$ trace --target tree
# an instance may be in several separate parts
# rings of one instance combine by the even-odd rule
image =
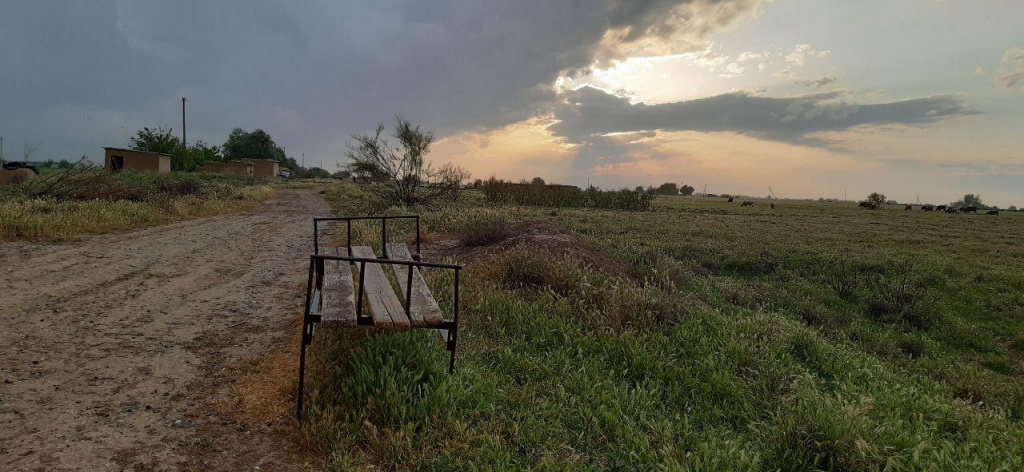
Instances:
[[[680,189],[680,193],[685,196],[692,196],[695,191],[695,187],[684,184]]]
[[[1007,208],[1007,211],[1017,211],[1017,207],[1012,205]]]
[[[886,196],[877,192],[873,192],[867,197],[865,201],[871,206],[871,209],[879,209],[883,208],[886,204]]]
[[[966,194],[962,199],[956,202],[951,203],[950,206],[957,207],[977,207],[981,208],[985,206],[984,205],[981,199],[981,195],[970,194]]]
[[[638,193],[643,193],[644,191],[644,187],[639,185],[635,187],[634,191]]]
[[[679,190],[678,185],[674,183],[662,183],[655,191],[655,193],[661,195],[679,195]]]
[[[299,168],[295,160],[287,157],[283,149],[276,144],[271,136],[260,128],[250,132],[245,131],[240,128],[235,128],[229,135],[222,148],[222,152],[225,160],[256,159],[266,159],[276,161],[284,168],[295,170]]]
[[[425,160],[435,137],[432,132],[423,130],[398,116],[392,137],[398,142],[393,144],[384,134],[385,128],[383,123],[379,124],[373,135],[353,134],[346,155],[350,162],[347,169],[358,177],[372,178],[380,181],[380,185],[374,185],[369,188],[385,201],[404,205],[427,204],[442,196],[457,197],[460,183],[470,176],[465,169],[448,164],[435,168]]]
[[[129,138],[129,147],[134,150],[153,152],[168,154],[175,154],[181,147],[181,143],[180,139],[172,134],[172,129],[163,127],[151,128],[145,127],[138,131],[135,136]]]
[[[541,186],[546,185],[546,183],[544,179],[538,176],[532,179],[530,183],[533,185],[537,185]]]
[[[351,179],[351,174],[349,171],[345,170],[340,170],[332,174],[331,177],[342,180],[347,180]]]

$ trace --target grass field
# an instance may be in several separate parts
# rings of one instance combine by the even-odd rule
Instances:
[[[685,197],[658,197],[650,211],[639,212],[486,206],[473,192],[458,206],[422,214],[431,239],[501,224],[516,230],[517,222],[542,221],[568,229],[621,264],[623,273],[545,254],[543,250],[513,250],[469,265],[464,283],[463,324],[456,375],[446,374],[446,355],[433,332],[367,334],[361,331],[330,332],[314,341],[310,407],[303,428],[308,445],[325,456],[328,471],[375,465],[387,469],[694,470],[1019,470],[1024,468],[1024,363],[1024,213],[990,216],[857,209],[855,204],[781,202],[777,210]],[[380,211],[353,186],[341,185],[327,192],[344,215]],[[437,295],[451,281],[437,274],[429,279]],[[356,234],[369,238],[375,230],[363,227]]]
[[[165,224],[192,218],[243,210],[257,204],[270,196],[276,182],[249,178],[189,173],[155,174],[125,172],[94,180],[90,174],[71,176],[62,187],[69,190],[36,196],[26,194],[32,188],[0,187],[0,240],[60,241],[69,240],[84,234],[96,234],[128,230],[146,226]],[[88,183],[66,185],[75,180]]]

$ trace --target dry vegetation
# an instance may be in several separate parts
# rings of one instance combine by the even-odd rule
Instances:
[[[120,231],[246,209],[268,198],[272,192],[272,182],[249,178],[182,173],[160,174],[125,172],[113,175],[104,174],[95,169],[76,166],[69,170],[47,174],[36,180],[0,188],[0,240],[59,241],[73,239],[80,235]]]

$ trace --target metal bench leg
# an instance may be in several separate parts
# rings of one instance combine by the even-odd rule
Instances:
[[[301,422],[304,394],[304,379],[305,361],[307,345],[311,343],[312,334],[310,314],[310,308],[316,262],[311,256],[309,274],[307,284],[306,300],[304,308],[303,323],[300,338],[300,358],[298,378],[297,408],[296,413],[297,420]]]

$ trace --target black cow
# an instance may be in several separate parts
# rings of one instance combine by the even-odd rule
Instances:
[[[950,214],[954,214],[959,213],[959,209],[950,207],[945,209],[945,213]]]
[[[991,210],[986,212],[987,215],[997,216],[999,215],[999,211],[997,210]]]
[[[972,213],[976,214],[978,211],[978,207],[974,206],[969,206],[961,209],[962,214],[963,213]]]
[[[867,201],[863,202],[860,202],[858,206],[860,208],[865,208],[872,209],[875,207],[869,202],[865,202]]]
[[[933,205],[925,205],[920,209],[923,211],[929,212],[935,210],[935,206]]]
[[[947,205],[939,205],[935,207],[935,211],[944,211],[948,209]]]

